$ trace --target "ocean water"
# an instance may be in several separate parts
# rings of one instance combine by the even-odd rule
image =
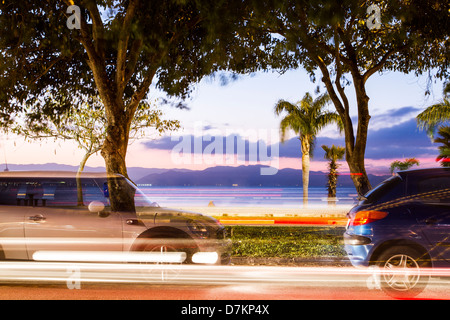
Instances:
[[[184,206],[188,207],[207,206],[211,201],[217,206],[240,207],[250,206],[253,207],[297,207],[303,204],[303,193],[302,188],[294,187],[287,188],[279,187],[156,187],[140,186],[140,188],[152,201],[156,202],[162,207]],[[342,205],[353,205],[357,196],[355,189],[348,187],[337,188],[337,204]],[[326,188],[309,188],[309,192],[308,203],[315,205],[328,204]]]

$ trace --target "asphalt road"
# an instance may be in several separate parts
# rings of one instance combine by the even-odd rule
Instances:
[[[377,274],[371,269],[358,270],[352,267],[299,267],[243,266],[207,266],[161,265],[150,268],[146,265],[110,264],[68,264],[38,263],[9,264],[1,263],[0,268],[0,300],[175,300],[182,301],[205,300],[214,301],[227,300],[239,301],[252,300],[388,300],[393,299],[377,287]],[[433,276],[424,291],[416,297],[409,297],[416,299],[450,299],[450,278],[446,273]]]
[[[257,300],[261,301],[276,300],[396,300],[384,294],[381,290],[370,290],[362,287],[316,286],[299,286],[295,287],[271,286],[237,285],[223,286],[191,285],[144,285],[116,284],[112,285],[98,284],[90,284],[84,285],[79,289],[69,289],[63,285],[9,284],[0,286],[0,300],[7,300],[179,300],[192,301],[197,300],[234,301]],[[445,286],[432,286],[413,299],[427,299],[446,300],[450,299],[449,284]]]

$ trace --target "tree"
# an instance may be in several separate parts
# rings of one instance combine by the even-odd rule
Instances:
[[[288,0],[282,3],[270,1],[260,1],[248,18],[250,27],[266,30],[267,33],[275,35],[274,53],[285,52],[286,64],[278,60],[270,65],[280,69],[292,68],[293,60],[309,72],[311,79],[315,80],[317,71],[321,73],[321,79],[336,109],[343,121],[345,136],[346,160],[350,170],[352,179],[359,194],[365,194],[371,187],[365,168],[365,151],[370,117],[368,96],[366,86],[370,77],[387,69],[406,73],[414,71],[417,75],[435,68],[437,77],[444,78],[449,74],[449,39],[450,21],[448,17],[449,1],[395,1],[374,1],[379,11],[377,18],[381,21],[374,27],[368,27],[368,21],[372,22],[374,14],[366,11],[372,3],[355,0],[327,1]],[[344,88],[350,84],[356,92],[357,126],[353,125],[350,102]]]
[[[173,97],[186,98],[192,89],[192,84],[197,83],[202,77],[222,68],[238,69],[255,61],[262,49],[244,47],[236,36],[237,31],[243,24],[233,23],[240,14],[239,1],[217,1],[199,0],[146,2],[141,0],[117,1],[102,0],[58,1],[21,1],[3,0],[0,5],[0,95],[0,121],[3,126],[9,126],[14,121],[13,114],[22,112],[28,105],[40,105],[37,112],[56,117],[70,109],[73,99],[89,96],[99,96],[104,107],[106,123],[106,136],[101,151],[108,174],[118,173],[127,176],[125,158],[127,150],[131,124],[141,101],[146,97],[152,84]],[[134,191],[117,185],[117,179],[108,179],[112,211],[125,211],[134,210]],[[228,62],[231,56],[241,61],[230,66]]]
[[[107,122],[104,115],[104,109],[100,99],[96,97],[89,99],[86,97],[65,113],[56,118],[44,114],[34,113],[30,108],[26,111],[36,115],[36,117],[28,117],[24,114],[19,118],[25,120],[21,124],[17,120],[11,131],[25,137],[25,139],[38,139],[51,138],[69,140],[74,140],[78,146],[84,153],[79,165],[76,176],[78,189],[78,205],[83,206],[83,198],[80,177],[89,158],[102,149],[106,135]],[[154,128],[159,134],[180,128],[180,124],[178,120],[163,120],[161,111],[152,106],[146,101],[141,101],[140,105],[137,110],[131,124],[130,131],[130,140],[144,137],[148,135],[148,128]]]
[[[443,101],[428,107],[416,117],[418,126],[422,130],[426,130],[429,136],[433,137],[436,130],[438,126],[450,121],[450,103],[449,99],[450,91],[450,82],[448,82],[444,88],[443,92],[444,96]]]
[[[332,145],[331,147],[325,146],[327,145],[322,145],[322,148],[325,152],[324,158],[330,161],[328,167],[329,169],[327,186],[328,192],[328,198],[336,198],[336,192],[337,180],[339,175],[337,170],[339,166],[337,161],[342,159],[345,154],[345,149],[344,147]]]
[[[82,172],[89,157],[101,150],[105,140],[107,123],[103,106],[99,98],[95,97],[91,99],[85,98],[65,113],[56,118],[41,113],[39,118],[33,117],[28,117],[24,114],[16,120],[15,124],[11,131],[25,137],[25,139],[36,139],[51,138],[69,140],[74,140],[80,149],[84,150],[84,155],[79,163],[78,173]],[[151,127],[160,135],[166,132],[176,130],[180,128],[180,121],[176,120],[166,120],[162,119],[163,114],[161,110],[157,109],[154,104],[145,101],[141,101],[132,121],[130,128],[130,134],[129,141],[150,136],[148,131]],[[34,113],[36,111],[28,110],[26,112]],[[20,119],[23,119],[23,123],[19,123]]]
[[[436,161],[439,161],[442,167],[450,167],[450,126],[444,126],[439,128],[438,133],[441,136],[433,140],[436,143],[441,143],[442,145],[443,146],[439,146],[439,155],[436,159]]]
[[[413,166],[414,165],[419,165],[419,161],[417,159],[413,158],[409,158],[402,161],[397,160],[392,162],[390,166],[390,171],[392,175],[396,169],[402,170],[406,170]]]
[[[314,146],[314,141],[319,131],[329,124],[334,123],[341,124],[338,113],[323,110],[329,101],[329,98],[327,94],[322,95],[313,100],[312,96],[307,92],[302,100],[294,104],[284,100],[280,100],[275,106],[275,112],[277,116],[286,111],[287,115],[281,120],[280,124],[281,140],[285,141],[287,130],[292,130],[298,135],[301,143],[302,159],[303,204],[307,206],[308,200],[309,172],[310,160]]]

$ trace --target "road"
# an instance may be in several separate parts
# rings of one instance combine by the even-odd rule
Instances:
[[[236,301],[251,300],[265,301],[270,300],[395,300],[379,290],[370,290],[360,287],[316,286],[300,286],[294,287],[242,285],[219,286],[179,285],[154,285],[106,284],[87,284],[78,289],[69,289],[64,285],[48,284],[44,285],[28,284],[10,284],[0,286],[0,300],[184,300],[188,301],[199,300],[232,300]],[[449,299],[449,284],[428,288],[414,299],[434,299],[438,300]]]
[[[60,263],[12,263],[1,262],[0,267],[0,299],[5,300],[118,300],[241,300],[355,300],[378,300],[393,299],[378,288],[378,274],[372,269],[356,269],[352,267],[306,267],[250,266],[210,266],[160,265],[154,266],[130,264]],[[425,290],[415,298],[420,299],[450,299],[450,277],[445,270],[434,274]]]

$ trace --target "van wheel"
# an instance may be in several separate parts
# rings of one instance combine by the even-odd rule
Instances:
[[[423,260],[423,254],[413,248],[406,246],[391,247],[385,251],[380,255],[376,264],[380,269],[380,284],[384,292],[393,297],[402,298],[414,297],[423,291],[427,284],[429,279],[429,275],[423,274],[424,269],[430,266],[429,261]]]

